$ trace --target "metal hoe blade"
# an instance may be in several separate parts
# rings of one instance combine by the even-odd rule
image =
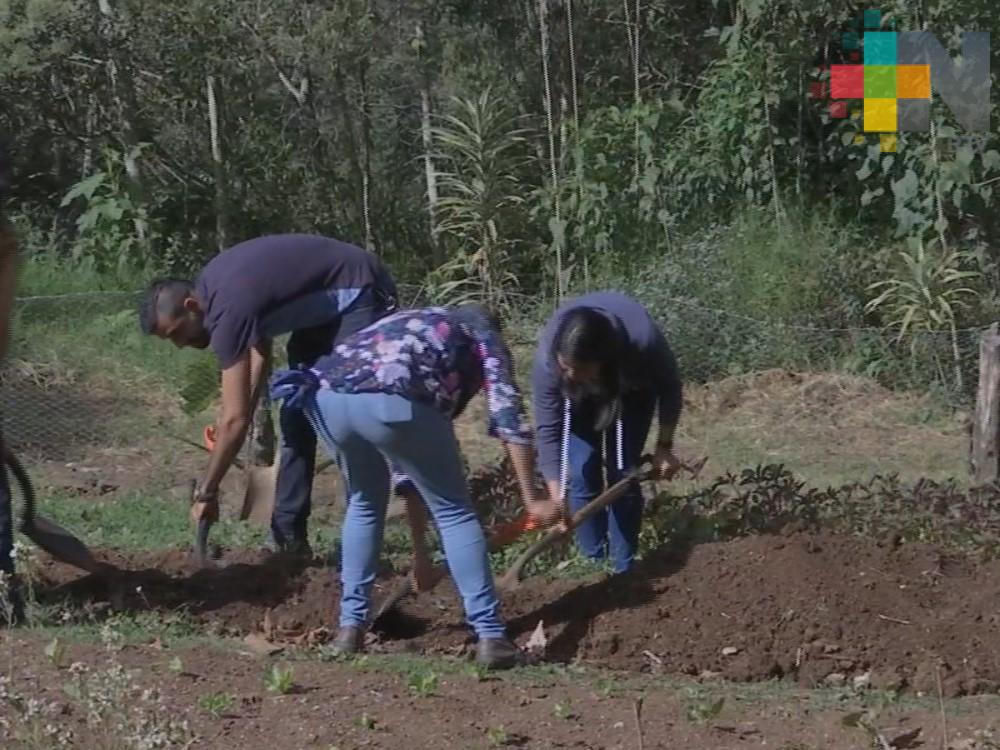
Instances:
[[[113,567],[96,559],[84,543],[67,530],[44,516],[35,515],[31,524],[22,525],[21,531],[39,547],[58,560],[90,573],[99,575],[109,573]]]
[[[49,519],[35,513],[35,500],[34,489],[29,477],[17,458],[4,445],[3,450],[3,461],[17,480],[24,498],[24,513],[19,530],[39,547],[58,560],[92,574],[107,574],[114,570],[114,566],[98,561],[83,542],[68,531]]]

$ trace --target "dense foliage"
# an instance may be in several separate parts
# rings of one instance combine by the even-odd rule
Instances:
[[[560,292],[613,284],[639,291],[664,316],[679,314],[675,299],[764,321],[821,328],[892,327],[903,350],[952,386],[967,387],[968,344],[961,330],[992,319],[999,271],[993,203],[1000,156],[994,135],[965,139],[950,110],[935,98],[932,132],[901,134],[896,153],[880,153],[877,136],[859,137],[860,119],[830,117],[827,101],[811,97],[828,77],[821,66],[844,61],[838,40],[864,7],[841,0],[750,0],[656,3],[633,0],[392,0],[196,0],[0,0],[0,128],[12,134],[18,162],[16,202],[30,244],[108,274],[165,269],[191,271],[219,248],[266,231],[319,231],[364,245],[385,256],[397,274],[421,300],[484,297],[511,313],[550,303]],[[880,5],[884,27],[931,30],[954,56],[960,49],[962,31],[1000,28],[994,5],[986,0],[898,0]],[[708,331],[741,368],[788,358],[758,343],[741,355],[743,336],[716,315]],[[848,346],[810,345],[795,356],[811,361],[859,354],[857,337]],[[898,346],[885,336],[873,348]]]

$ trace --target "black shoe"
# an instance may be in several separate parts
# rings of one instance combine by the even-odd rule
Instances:
[[[522,653],[518,647],[506,637],[496,638],[480,639],[477,645],[476,661],[482,666],[488,669],[500,670],[513,668],[522,662]]]
[[[339,629],[331,644],[331,650],[336,655],[345,655],[358,653],[362,650],[364,638],[364,632],[361,628],[354,626],[344,626]]]
[[[269,535],[264,545],[264,551],[273,555],[279,554],[308,559],[312,559],[313,552],[307,539],[298,539],[280,543],[276,542],[273,537]]]

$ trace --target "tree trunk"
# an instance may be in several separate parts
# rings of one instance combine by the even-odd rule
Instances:
[[[368,59],[363,59],[359,65],[359,85],[361,97],[361,136],[360,141],[362,165],[362,206],[365,234],[365,248],[371,252],[376,252],[375,241],[373,233],[371,218],[371,187],[372,183],[371,164],[371,155],[373,148],[371,128],[370,105],[370,93],[368,85]]]
[[[118,42],[126,36],[118,33],[110,0],[97,0],[97,6],[102,18],[101,33],[107,49],[107,68],[114,102],[119,114],[122,128],[122,142],[125,152],[123,161],[129,182],[129,188],[135,205],[146,205],[147,201],[143,181],[142,171],[135,152],[141,141],[138,129],[137,116],[136,94],[127,55],[122,49]],[[146,242],[148,234],[147,228],[141,219],[135,218],[135,229],[137,236],[142,243]]]
[[[341,112],[342,122],[342,128],[348,139],[349,161],[356,188],[352,197],[363,196],[364,186],[363,172],[359,155],[360,149],[354,123],[350,116],[351,110],[347,93],[347,83],[342,71],[339,66],[335,72],[337,91],[337,109]],[[358,218],[364,227],[365,221],[365,202],[363,198],[358,202]]]
[[[93,152],[94,132],[96,128],[97,112],[97,105],[96,96],[92,90],[88,97],[87,111],[85,122],[85,145],[80,180],[85,179],[92,174],[93,168]]]
[[[225,166],[222,158],[218,110],[215,81],[214,77],[210,75],[206,77],[207,91],[207,100],[210,131],[210,140],[213,163],[213,173],[215,186],[216,236],[218,250],[221,252],[229,246],[228,228],[228,208]]]
[[[433,113],[431,91],[431,77],[423,51],[426,47],[424,30],[422,22],[418,22],[416,28],[416,37],[420,45],[421,83],[421,130],[423,147],[430,239],[433,255],[434,265],[438,266],[444,261],[440,249],[438,226],[438,194],[435,163],[433,157],[432,119]]]
[[[975,409],[971,450],[971,466],[974,484],[981,486],[997,481],[1000,468],[998,461],[998,440],[1000,440],[1000,338],[997,324],[993,324],[982,336],[980,343],[979,384]]]

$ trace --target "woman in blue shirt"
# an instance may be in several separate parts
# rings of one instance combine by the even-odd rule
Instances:
[[[674,434],[682,408],[682,384],[675,358],[660,328],[640,303],[618,292],[594,292],[566,301],[553,315],[541,333],[532,369],[532,393],[539,465],[551,497],[567,503],[568,511],[575,513],[603,490],[606,470],[607,485],[615,482],[639,461],[656,411],[659,420],[653,461],[656,477],[671,478],[682,465],[674,452]],[[611,558],[616,574],[630,569],[638,546],[644,502],[638,481],[628,493],[603,513],[594,516],[575,530],[580,551],[594,560]]]
[[[452,420],[481,388],[487,393],[489,433],[505,443],[519,480],[526,512],[545,522],[559,515],[555,502],[536,497],[532,433],[513,374],[511,356],[490,316],[481,308],[470,306],[459,308],[427,308],[396,313],[351,336],[310,368],[276,372],[271,381],[272,398],[283,399],[286,407],[302,408],[333,456],[341,455],[349,500],[343,530],[342,594],[339,632],[333,646],[343,652],[359,651],[369,612],[390,487],[389,462],[410,479],[424,499],[438,527],[450,571],[462,597],[468,621],[478,636],[477,659],[489,668],[506,668],[517,664],[519,650],[507,637],[488,561],[486,538],[472,507]]]

